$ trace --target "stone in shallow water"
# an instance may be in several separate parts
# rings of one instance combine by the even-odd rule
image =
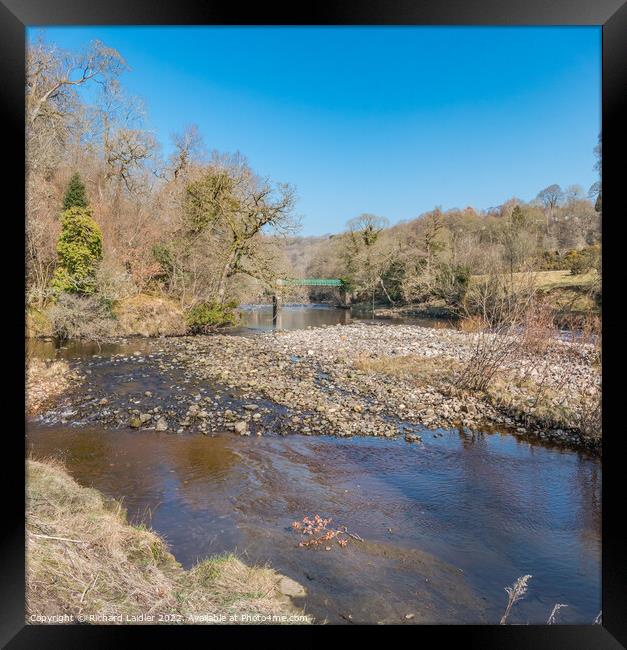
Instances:
[[[306,595],[306,591],[303,586],[295,581],[288,577],[284,576],[280,581],[278,587],[279,591],[283,594],[290,597],[303,597]]]
[[[236,423],[235,423],[234,427],[235,431],[241,435],[245,435],[247,431],[247,423],[244,421],[240,421]]]
[[[168,428],[167,421],[163,417],[158,419],[154,428],[158,431],[166,431]]]

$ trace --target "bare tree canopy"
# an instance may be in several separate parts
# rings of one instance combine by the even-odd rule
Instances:
[[[559,206],[564,198],[564,194],[560,186],[556,184],[552,184],[539,192],[537,198],[547,210],[551,210]]]

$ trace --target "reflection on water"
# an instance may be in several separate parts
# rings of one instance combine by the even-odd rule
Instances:
[[[470,438],[452,430],[417,447],[398,440],[363,438],[341,439],[303,436],[247,438],[227,434],[214,437],[162,434],[152,431],[109,431],[93,428],[58,428],[30,425],[28,447],[37,456],[62,455],[71,474],[84,485],[92,485],[110,496],[122,498],[134,521],[151,516],[151,525],[167,538],[176,557],[188,567],[198,559],[225,551],[236,551],[251,562],[268,562],[307,587],[306,609],[320,619],[335,622],[407,622],[406,614],[416,615],[410,622],[496,622],[502,613],[506,598],[503,588],[525,573],[533,574],[528,597],[513,609],[512,623],[544,623],[554,602],[569,604],[560,613],[560,622],[590,623],[600,609],[600,461],[580,454],[537,447],[506,435],[476,435]],[[330,551],[298,548],[290,523],[314,512],[329,517],[367,540]]]
[[[119,353],[131,354],[136,351],[140,352],[148,350],[154,343],[154,339],[132,338],[115,341],[101,342],[77,339],[69,341],[61,345],[52,338],[45,338],[41,339],[29,338],[26,342],[27,356],[43,359],[65,359],[88,358],[100,355],[104,357]]]

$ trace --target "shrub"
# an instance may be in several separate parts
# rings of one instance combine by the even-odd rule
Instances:
[[[236,324],[236,317],[234,311],[237,303],[231,302],[223,304],[214,301],[199,303],[190,309],[186,315],[186,320],[189,332],[193,334],[205,333],[217,327]]]
[[[131,276],[122,265],[116,264],[112,259],[105,259],[102,263],[98,265],[95,276],[96,286],[97,292],[100,297],[112,303],[129,297],[137,293],[137,289]]]
[[[152,247],[152,253],[155,260],[159,265],[161,271],[155,276],[160,280],[167,281],[173,276],[174,268],[171,249],[165,244],[158,244]]]
[[[532,332],[529,328],[534,319],[540,312],[537,289],[531,273],[523,277],[518,285],[507,283],[506,276],[493,272],[474,286],[465,305],[466,315],[474,318],[467,322],[468,329],[474,326],[478,328],[473,337],[470,357],[458,381],[458,387],[471,390],[486,391],[499,371],[507,365],[510,365],[525,353],[525,344],[538,345],[537,338],[549,331],[543,318],[541,328]]]
[[[589,247],[578,250],[571,250],[566,255],[567,268],[569,268],[572,275],[582,275],[594,268],[598,268],[600,264],[600,249],[599,245],[594,245]]]
[[[468,267],[459,265],[440,264],[436,270],[435,283],[433,291],[434,296],[443,299],[447,304],[455,306],[460,304],[465,298],[468,288],[471,274]]]
[[[26,337],[40,337],[51,336],[52,334],[51,324],[48,317],[45,312],[38,309],[32,306],[28,306],[26,312]]]
[[[62,231],[57,244],[58,265],[52,281],[52,286],[56,294],[67,293],[92,294],[96,288],[95,274],[97,266],[102,258],[102,234],[99,227],[93,219],[89,208],[72,207],[62,213],[61,217],[62,225]]]
[[[90,296],[79,296],[66,293],[62,293],[48,311],[48,316],[51,323],[53,335],[62,341],[74,338],[96,339],[114,334],[115,321],[109,305],[96,297]]]
[[[388,265],[381,277],[382,282],[389,297],[393,302],[401,301],[403,298],[402,288],[406,273],[406,266],[403,261],[395,260]]]
[[[543,271],[564,270],[570,269],[564,255],[560,255],[559,251],[543,251],[538,262],[537,270]]]

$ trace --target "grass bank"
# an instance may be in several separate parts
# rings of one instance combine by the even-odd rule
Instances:
[[[558,317],[565,318],[581,315],[598,313],[599,309],[594,297],[594,291],[600,281],[597,271],[593,270],[580,274],[573,274],[567,270],[554,270],[552,271],[536,271],[531,273],[535,285],[540,293],[549,299]],[[528,274],[522,273],[514,273],[514,283],[519,282],[524,284],[527,280]],[[486,276],[475,275],[471,277],[470,287]]]
[[[27,460],[27,623],[84,622],[99,623],[301,623],[312,622],[292,602],[288,595],[304,595],[304,590],[298,584],[266,567],[249,567],[232,555],[214,557],[199,563],[190,570],[184,570],[170,552],[166,542],[154,532],[144,526],[129,525],[120,503],[106,500],[97,490],[79,486],[57,461]]]
[[[115,333],[125,336],[142,336],[149,337],[182,335],[187,331],[183,311],[176,301],[164,296],[156,296],[145,294],[138,294],[116,302],[112,311],[116,320]]]

